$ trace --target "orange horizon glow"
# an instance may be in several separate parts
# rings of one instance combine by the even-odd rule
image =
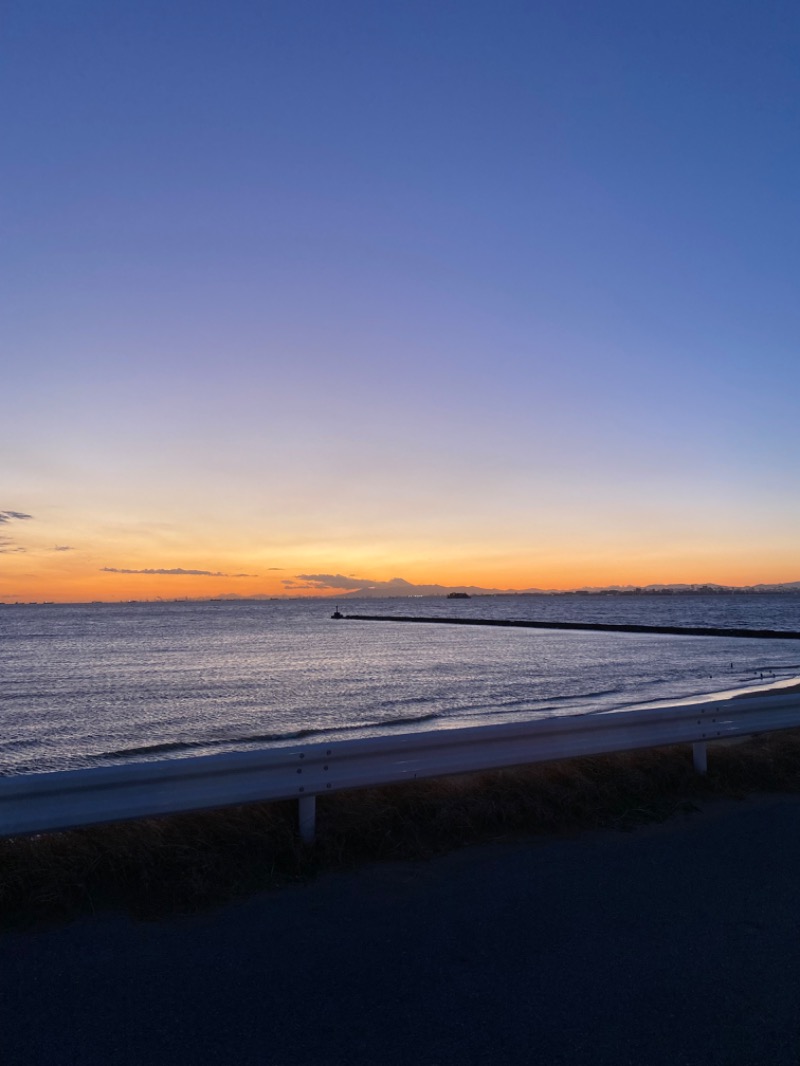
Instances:
[[[334,587],[307,588],[284,585],[284,580],[307,586],[299,574],[347,574],[363,580],[364,586],[379,585],[399,577],[422,589],[420,594],[410,588],[407,595],[425,594],[424,587],[435,585],[449,589],[470,588],[515,592],[536,588],[546,591],[571,591],[586,587],[713,584],[734,587],[788,583],[800,579],[800,573],[791,569],[791,563],[773,559],[768,566],[745,565],[711,566],[700,562],[663,566],[579,567],[563,562],[534,574],[521,566],[476,567],[474,571],[461,568],[403,565],[388,569],[354,568],[351,559],[346,567],[327,566],[294,568],[268,576],[235,579],[228,576],[204,576],[101,573],[76,566],[71,572],[33,571],[19,567],[16,574],[6,571],[0,579],[0,603],[64,603],[203,600],[223,598],[344,598],[355,594],[351,589]],[[241,572],[255,572],[243,566]]]
[[[379,528],[371,538],[356,528],[326,530],[324,536],[273,530],[269,537],[245,523],[203,524],[194,516],[154,525],[106,514],[90,523],[84,516],[37,514],[41,509],[30,500],[30,518],[12,511],[0,529],[6,548],[0,555],[0,602],[55,602],[62,603],[216,599],[225,597],[332,598],[349,596],[351,583],[380,586],[398,580],[410,583],[407,594],[425,594],[426,585],[449,589],[570,591],[585,587],[712,584],[735,587],[800,581],[800,566],[794,537],[785,529],[764,535],[761,529],[701,530],[661,539],[654,529],[634,528],[599,512],[586,516],[558,515],[553,529],[527,542],[512,530],[471,528],[461,536],[454,520],[435,535],[422,536],[413,528],[396,533]],[[403,594],[403,586],[387,588],[387,594]]]

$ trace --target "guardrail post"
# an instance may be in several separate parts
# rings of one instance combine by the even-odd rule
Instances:
[[[705,741],[693,743],[692,747],[693,751],[693,758],[694,768],[698,773],[705,774],[707,771],[707,746]]]
[[[316,795],[313,795],[299,797],[299,829],[301,840],[307,844],[314,844],[315,836]]]

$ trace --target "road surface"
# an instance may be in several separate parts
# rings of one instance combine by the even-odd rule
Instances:
[[[465,1066],[494,1063],[545,1066],[746,1066],[800,1064],[800,797],[783,796],[714,804],[703,812],[630,833],[602,832],[561,839],[542,838],[471,848],[430,862],[389,864],[336,874],[213,911],[151,924],[109,914],[60,927],[0,934],[0,1060],[10,1066],[198,1066],[213,1063],[241,1066]]]

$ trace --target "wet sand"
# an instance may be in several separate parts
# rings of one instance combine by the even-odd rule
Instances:
[[[762,687],[750,690],[739,692],[736,698],[742,698],[762,696],[770,694],[783,695],[800,692],[800,681],[793,679],[786,681],[778,682],[766,688]]]
[[[703,811],[631,833],[605,831],[563,839],[533,839],[467,849],[430,862],[377,865],[277,891],[223,909],[163,922],[142,924],[119,916],[98,916],[66,927],[0,934],[0,1040],[4,1061],[19,1066],[101,1063],[182,1066],[213,1062],[250,1066],[530,1064],[560,1066],[797,1065],[800,1045],[800,796],[773,796],[709,804]]]

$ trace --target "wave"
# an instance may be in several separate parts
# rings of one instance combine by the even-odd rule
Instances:
[[[624,691],[624,689],[618,686],[605,689],[601,689],[587,692],[568,693],[545,697],[537,701],[540,703],[550,703],[576,700],[600,698],[606,696],[612,696]]]
[[[469,708],[460,707],[454,708],[454,713],[468,713],[478,711],[485,714],[502,714],[509,713],[515,708],[524,707],[534,712],[545,706],[558,703],[579,701],[617,695],[625,690],[619,687],[614,687],[586,692],[572,692],[549,696],[528,696],[502,701],[495,700],[489,705],[482,704]]]
[[[146,757],[173,752],[205,750],[223,747],[258,744],[283,743],[318,736],[358,732],[365,729],[376,729],[418,724],[438,719],[442,716],[436,712],[423,715],[392,718],[341,725],[329,725],[312,728],[305,728],[294,731],[211,738],[193,741],[167,741],[94,753],[93,759],[127,760],[138,757]]]

